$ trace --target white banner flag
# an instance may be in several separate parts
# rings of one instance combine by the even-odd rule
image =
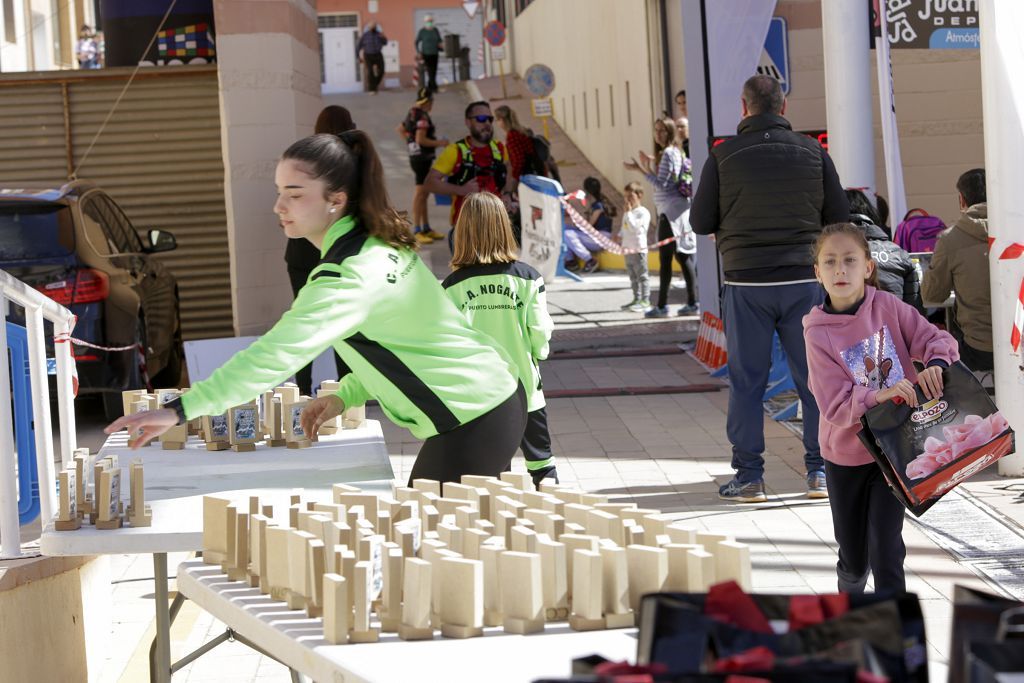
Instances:
[[[521,177],[518,190],[521,220],[521,247],[520,260],[534,267],[548,283],[553,281],[560,256],[562,241],[562,208],[560,198],[563,193],[562,187],[557,181],[539,176],[527,175]]]
[[[876,50],[880,115],[886,171],[888,202],[890,209],[890,224],[894,233],[897,226],[907,212],[899,138],[895,108],[891,56],[888,35],[886,0],[881,0],[878,4],[880,28],[880,38],[875,42]]]

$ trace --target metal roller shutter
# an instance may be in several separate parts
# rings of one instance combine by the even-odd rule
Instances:
[[[179,282],[184,339],[233,336],[233,327],[217,75],[215,65],[141,70],[76,176],[96,182],[119,203],[140,233],[155,228],[170,230],[178,240],[178,250],[158,255],[173,271]],[[62,72],[0,79],[0,163],[0,183],[62,183],[70,176],[69,165],[78,164],[126,82],[131,69],[111,69],[87,74]]]

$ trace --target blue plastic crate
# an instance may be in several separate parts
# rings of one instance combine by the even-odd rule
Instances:
[[[13,399],[14,427],[18,469],[18,496],[19,524],[24,525],[36,519],[40,513],[39,480],[37,467],[35,441],[29,372],[29,362],[27,330],[23,327],[7,321],[7,338],[10,362],[10,376]]]

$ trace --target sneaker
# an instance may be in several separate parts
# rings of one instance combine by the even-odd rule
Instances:
[[[580,265],[577,260],[573,259],[573,260],[564,262],[565,269],[570,272],[578,272],[580,269]]]
[[[719,498],[740,503],[758,503],[768,501],[765,492],[763,479],[743,484],[734,478],[719,488]]]
[[[647,318],[662,318],[669,317],[669,311],[666,305],[661,307],[655,306],[646,311],[644,315],[646,319]]]
[[[429,227],[427,227],[423,230],[423,234],[435,241],[441,240],[445,239],[445,235],[436,231]]]
[[[677,316],[693,316],[699,314],[699,305],[694,305],[688,304],[680,307],[677,311]]]
[[[829,497],[826,484],[826,477],[824,471],[818,470],[807,474],[807,497],[813,499],[823,499]]]
[[[635,299],[620,307],[620,310],[631,310],[636,308],[640,303],[639,299]]]
[[[636,312],[643,312],[650,308],[650,304],[649,301],[636,301],[629,309]]]
[[[582,272],[587,273],[591,273],[597,270],[599,266],[598,261],[592,258],[585,263],[582,267]]]
[[[534,485],[538,490],[541,483],[550,483],[557,484],[559,483],[556,466],[552,465],[535,471],[530,472]]]
[[[425,245],[431,244],[435,241],[427,233],[421,232],[417,232],[414,236],[415,240],[420,244]]]

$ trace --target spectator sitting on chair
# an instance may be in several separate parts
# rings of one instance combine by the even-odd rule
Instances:
[[[357,53],[360,63],[365,63],[367,70],[367,86],[371,95],[376,95],[384,73],[384,60],[382,52],[383,47],[387,45],[388,41],[381,28],[379,23],[373,21],[361,37],[357,46]]]
[[[571,224],[566,224],[563,234],[563,238],[570,253],[570,257],[565,264],[566,269],[573,272],[580,270],[586,273],[594,272],[598,267],[598,262],[593,253],[603,251],[604,247],[592,236]],[[610,238],[612,232],[615,207],[608,203],[602,192],[600,181],[593,177],[587,177],[582,184],[587,196],[585,216],[590,225]]]
[[[846,193],[850,206],[850,222],[864,231],[872,257],[876,264],[878,283],[877,288],[893,294],[923,313],[920,291],[920,277],[909,253],[891,241],[881,225],[881,220],[866,194],[859,189],[847,189]]]
[[[945,301],[951,290],[955,295],[954,318],[963,335],[959,341],[961,359],[973,372],[993,371],[993,340],[991,308],[990,272],[987,221],[986,175],[984,168],[976,168],[962,174],[956,184],[961,214],[953,226],[938,238],[928,270],[923,274],[922,295],[926,302],[937,303]]]

